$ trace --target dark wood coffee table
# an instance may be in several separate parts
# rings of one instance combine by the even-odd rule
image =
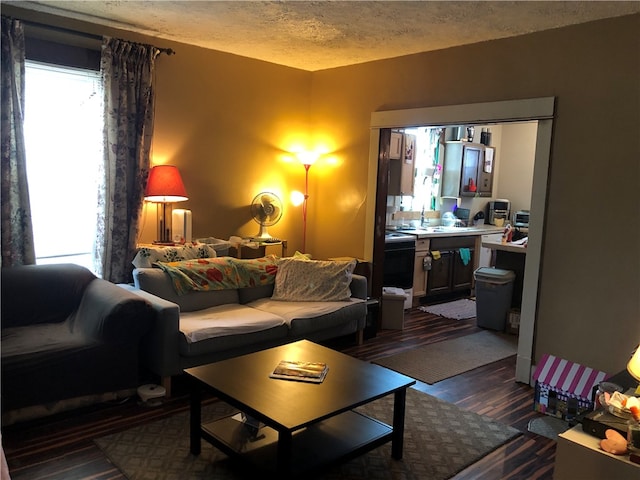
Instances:
[[[303,339],[297,342],[218,362],[184,370],[191,378],[190,452],[197,456],[201,450],[202,437],[229,456],[240,457],[263,469],[277,473],[279,477],[293,476],[350,459],[391,441],[392,458],[402,459],[406,389],[417,382],[413,379],[380,366],[365,362]],[[296,360],[328,363],[329,371],[323,382],[319,384],[269,378],[270,374],[280,360]],[[210,389],[217,397],[264,424],[256,433],[232,415],[201,425],[201,400],[204,387]],[[352,409],[394,393],[393,424],[392,427]]]

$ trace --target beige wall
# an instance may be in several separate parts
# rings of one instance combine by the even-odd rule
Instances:
[[[640,119],[640,62],[638,57],[640,16],[635,15],[508,39],[314,73],[312,114],[314,127],[330,135],[346,147],[348,160],[364,172],[368,156],[368,122],[371,112],[375,111],[555,96],[557,113],[552,146],[548,201],[536,334],[535,357],[549,353],[613,373],[624,368],[631,351],[640,342],[639,217],[637,186],[639,164],[638,127]],[[349,245],[354,232],[365,228],[360,221],[336,234],[340,245]],[[326,198],[336,193],[328,188]],[[368,201],[373,201],[373,192],[368,192]],[[606,226],[619,225],[617,231]]]
[[[311,73],[165,41],[120,33],[123,38],[139,39],[177,50],[177,55],[158,59],[156,123],[153,160],[179,165],[191,200],[178,206],[193,209],[195,236],[212,235],[225,238],[233,234],[253,235],[258,227],[249,220],[248,203],[259,190],[272,189],[286,200],[291,190],[304,187],[304,170],[287,155],[296,143],[327,148],[331,153],[310,169],[308,249],[316,258],[365,255],[364,237],[367,202],[375,202],[375,192],[367,192],[370,117],[374,111],[556,96],[556,109],[535,346],[536,358],[546,352],[612,372],[622,369],[632,349],[640,340],[640,213],[637,189],[639,174],[640,62],[638,57],[640,18],[639,14],[514,38]],[[290,240],[290,252],[301,247],[301,212],[286,205],[285,218],[269,232]],[[100,34],[110,31],[77,22],[61,22],[49,17],[49,21]]]
[[[256,194],[264,190],[276,193],[284,203],[284,213],[281,221],[268,230],[274,236],[290,239],[293,249],[301,243],[301,210],[291,206],[289,199],[291,190],[304,188],[304,168],[294,160],[290,152],[296,144],[306,144],[309,128],[310,75],[306,72],[208,50],[181,45],[171,45],[178,53],[172,57],[161,56],[158,62],[156,118],[152,162],[176,164],[180,169],[190,198],[178,207],[192,209],[194,237],[211,236],[227,239],[232,235],[257,235],[259,225],[251,220],[249,205]],[[154,224],[156,217],[152,215],[148,222]]]
[[[500,154],[498,168],[499,175],[496,188],[498,198],[510,199],[512,215],[517,210],[531,210],[531,200],[537,129],[537,122],[505,123],[501,128],[501,142],[498,147]]]

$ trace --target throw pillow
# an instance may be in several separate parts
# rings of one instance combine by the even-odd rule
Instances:
[[[301,260],[310,260],[311,258],[311,254],[303,253],[300,252],[296,250],[296,251],[292,257]]]
[[[272,299],[275,300],[301,302],[308,301],[349,301],[351,294],[350,287],[353,271],[356,265],[356,261],[335,261],[303,260],[292,257],[279,259]]]

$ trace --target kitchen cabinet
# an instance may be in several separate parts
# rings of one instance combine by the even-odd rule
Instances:
[[[390,149],[390,159],[399,160],[402,158],[403,133],[397,132],[391,132]]]
[[[476,241],[474,237],[443,237],[431,239],[430,250],[432,258],[430,271],[428,272],[426,294],[427,296],[444,294],[471,289],[473,284],[474,258]],[[468,249],[470,255],[467,263],[465,264],[460,254],[462,248]],[[439,256],[434,252],[439,252]]]
[[[390,154],[389,169],[389,174],[388,195],[405,195],[412,196],[414,192],[415,149],[416,136],[411,134],[401,134],[402,139],[401,154],[399,159],[395,159]],[[395,147],[393,146],[396,141],[392,132],[392,142],[391,152]]]
[[[414,269],[413,290],[413,297],[421,297],[426,295],[428,270],[431,265],[431,259],[429,251],[430,239],[418,239],[416,242],[416,249]]]
[[[476,143],[462,142],[446,142],[443,167],[441,196],[448,197],[475,196],[483,196],[490,197],[492,193],[494,166],[495,148]]]

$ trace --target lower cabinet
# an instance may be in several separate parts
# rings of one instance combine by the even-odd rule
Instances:
[[[475,237],[445,237],[432,239],[430,244],[431,266],[427,278],[426,295],[438,295],[471,289],[473,282],[475,243]],[[469,257],[465,265],[460,249],[468,249]],[[438,252],[439,259],[438,255],[433,252]]]
[[[422,297],[426,295],[427,291],[427,280],[430,259],[429,251],[430,239],[417,239],[416,244],[416,249],[414,269],[413,290],[413,297]]]

